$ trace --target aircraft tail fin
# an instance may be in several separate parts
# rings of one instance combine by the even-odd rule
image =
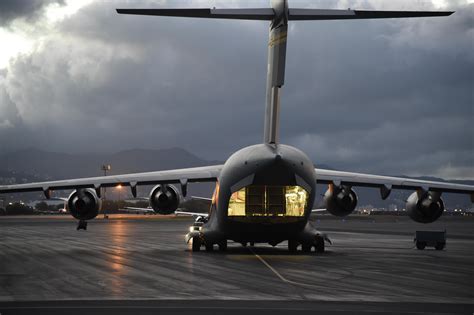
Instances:
[[[426,17],[448,16],[454,13],[453,11],[375,11],[353,10],[314,9],[289,9],[288,19],[297,21],[298,20],[304,21],[305,20],[331,20],[354,19],[371,19],[394,18]]]
[[[270,21],[268,53],[266,104],[264,126],[264,143],[274,144],[279,142],[279,118],[281,89],[284,84],[285,72],[287,38],[288,34],[288,21],[325,20],[370,19],[445,16],[450,16],[454,12],[446,11],[437,12],[429,11],[379,11],[316,9],[293,9],[288,7],[288,0],[271,0],[271,8],[245,9],[132,9],[117,9],[118,13],[125,14],[203,18],[224,19],[259,20]]]
[[[275,16],[274,12],[271,8],[239,9],[196,9],[191,9],[117,9],[117,13],[121,14],[144,15],[160,16],[183,17],[203,18],[226,19],[257,20],[266,20],[271,21]]]

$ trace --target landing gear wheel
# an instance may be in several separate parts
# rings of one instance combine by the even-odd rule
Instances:
[[[196,236],[192,238],[192,250],[193,252],[197,252],[200,251],[201,243],[201,241],[199,237]]]
[[[83,220],[79,220],[77,228],[77,230],[82,230],[80,229],[87,230],[87,221]]]
[[[435,249],[438,250],[443,250],[445,246],[445,244],[443,243],[438,243],[435,245]]]
[[[325,243],[323,238],[319,236],[317,236],[315,242],[315,251],[318,253],[323,253],[325,250]]]
[[[311,244],[302,244],[302,251],[305,253],[310,253],[311,251],[311,246],[312,248]]]
[[[293,253],[297,252],[298,242],[294,240],[288,240],[288,248],[289,252]]]
[[[224,240],[218,244],[219,250],[219,251],[223,252],[227,250],[227,240]]]
[[[426,242],[417,241],[416,244],[417,249],[420,250],[424,250],[426,246]]]
[[[255,243],[254,242],[250,242],[249,245],[252,247],[254,247]]]
[[[207,252],[209,252],[213,251],[213,244],[205,244],[205,248]]]

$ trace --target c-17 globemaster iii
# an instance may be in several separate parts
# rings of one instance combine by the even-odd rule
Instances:
[[[319,252],[324,251],[325,236],[313,228],[309,220],[316,194],[316,184],[327,184],[328,188],[324,195],[325,209],[335,216],[347,216],[357,207],[357,196],[352,187],[360,186],[380,189],[381,199],[386,199],[393,189],[413,190],[406,204],[407,213],[415,222],[430,223],[438,219],[444,211],[444,204],[440,194],[444,192],[467,194],[474,200],[474,186],[345,172],[315,168],[313,163],[305,153],[293,147],[279,143],[279,118],[281,89],[284,84],[286,49],[288,33],[288,22],[293,21],[397,18],[448,16],[454,12],[329,10],[289,8],[286,0],[271,0],[271,8],[240,9],[117,9],[118,14],[126,14],[219,19],[260,20],[269,21],[268,65],[263,143],[244,148],[236,152],[222,165],[141,173],[24,184],[0,186],[0,193],[43,191],[46,197],[51,197],[51,190],[74,189],[67,201],[68,210],[79,222],[78,228],[85,228],[87,221],[97,216],[101,207],[100,194],[101,187],[128,186],[136,198],[138,185],[156,184],[149,194],[150,207],[156,212],[162,214],[174,214],[182,197],[186,195],[188,183],[201,182],[216,182],[209,214],[200,217],[201,224],[187,234],[187,241],[192,240],[192,251],[197,251],[203,246],[210,251],[216,243],[220,250],[226,250],[228,239],[241,243],[267,243],[275,245],[288,240],[288,249],[294,253],[300,244],[303,251],[308,252],[314,247]]]

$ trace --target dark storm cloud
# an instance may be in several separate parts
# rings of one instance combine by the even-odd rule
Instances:
[[[326,25],[311,32],[301,31],[291,40],[308,43],[314,38],[318,38],[317,44],[308,45],[299,51],[298,60],[290,53],[287,90],[294,90],[290,95],[286,94],[286,104],[293,98],[304,112],[314,112],[314,120],[304,118],[296,125],[292,123],[299,113],[284,107],[284,128],[287,141],[297,143],[319,160],[344,168],[387,173],[436,174],[453,177],[473,174],[473,150],[474,146],[472,122],[474,105],[472,87],[474,82],[473,75],[472,34],[473,18],[470,10],[463,6],[450,19],[388,23],[369,22],[364,25],[352,23],[350,33],[338,26]],[[308,61],[311,72],[291,65],[302,59]],[[298,93],[297,91],[315,91],[312,93]]]
[[[56,3],[62,5],[64,4],[64,0],[2,0],[0,3],[0,26],[4,26],[7,25],[14,20],[18,18],[24,18],[29,20],[34,19],[43,13],[45,7],[53,3]]]
[[[237,148],[262,141],[265,94],[267,24],[263,22],[216,21],[115,15],[114,8],[122,5],[100,2],[88,6],[58,26],[58,32],[47,37],[31,54],[18,57],[0,77],[0,143],[6,151],[34,145],[57,151],[88,152],[118,150],[134,147],[161,148],[175,146],[183,147],[209,159],[224,159]],[[345,169],[396,174],[430,174],[451,177],[473,176],[473,104],[472,5],[456,4],[457,13],[449,18],[396,21],[311,22],[293,23],[290,28],[286,81],[282,102],[282,142],[297,146],[307,152],[314,161]],[[403,9],[417,9],[404,2],[399,2]],[[365,9],[372,9],[371,2],[365,2]],[[394,9],[394,4],[381,9]],[[301,1],[293,5],[304,6]],[[180,3],[182,7],[193,3]]]

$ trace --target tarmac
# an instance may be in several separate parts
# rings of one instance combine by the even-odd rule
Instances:
[[[417,224],[404,217],[387,217],[381,216],[337,218],[322,216],[313,219],[318,229],[328,233],[333,245],[327,245],[324,254],[288,254],[286,242],[274,247],[267,244],[257,244],[253,248],[230,242],[227,252],[192,252],[183,238],[192,222],[191,218],[144,215],[113,215],[108,220],[97,219],[90,222],[87,231],[76,231],[76,222],[68,216],[20,216],[0,217],[0,314],[137,314],[154,314],[158,312],[176,314],[240,313],[244,311],[257,311],[262,314],[306,313],[343,314],[412,314],[416,313],[443,314],[474,314],[474,218],[443,218],[432,225]],[[414,247],[413,236],[416,229],[431,230],[447,230],[448,239],[446,249],[442,251],[432,249],[418,250]]]

